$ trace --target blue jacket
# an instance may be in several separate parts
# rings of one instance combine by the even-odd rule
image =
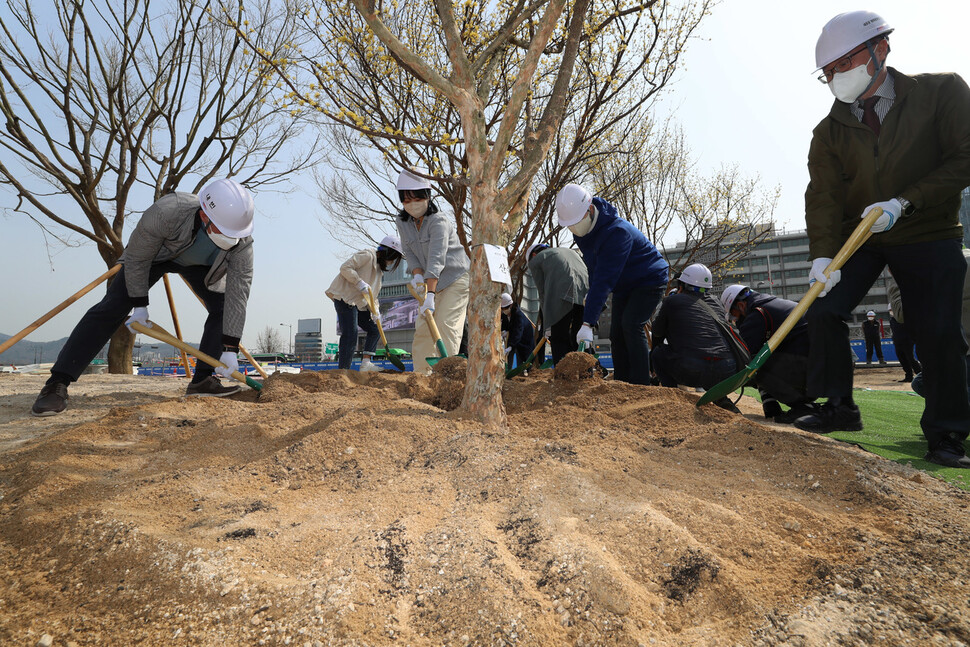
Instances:
[[[631,223],[619,217],[615,207],[600,197],[593,197],[593,204],[598,212],[596,224],[587,235],[573,238],[581,252],[589,273],[589,290],[586,297],[583,321],[592,325],[596,323],[610,292],[620,299],[639,287],[664,287],[668,281],[669,266],[657,248]]]

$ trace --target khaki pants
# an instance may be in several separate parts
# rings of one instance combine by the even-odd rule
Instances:
[[[435,298],[435,309],[433,316],[446,349],[449,356],[457,354],[463,331],[469,296],[469,273],[467,272],[446,288],[437,292]],[[416,322],[412,350],[414,372],[418,374],[427,374],[432,369],[425,359],[428,357],[438,357],[438,352],[425,315],[420,315]]]

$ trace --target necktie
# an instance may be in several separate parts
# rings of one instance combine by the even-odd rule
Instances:
[[[875,105],[879,98],[879,97],[874,96],[863,100],[863,108],[862,123],[870,128],[878,138],[881,126],[878,116],[875,111]]]

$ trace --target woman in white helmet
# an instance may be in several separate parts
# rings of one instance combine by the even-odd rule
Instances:
[[[440,211],[431,198],[431,183],[426,177],[406,168],[398,175],[397,188],[402,207],[397,224],[409,272],[413,275],[412,284],[423,297],[415,327],[412,355],[415,373],[427,373],[431,370],[425,358],[438,355],[424,312],[431,312],[448,354],[457,354],[463,331],[469,292],[469,259],[457,235],[453,217]]]
[[[104,298],[84,315],[71,334],[51,370],[51,376],[33,405],[32,414],[39,416],[55,415],[66,409],[68,385],[77,379],[119,326],[136,322],[148,325],[149,288],[167,273],[180,273],[204,302],[208,313],[200,343],[200,350],[221,360],[228,367],[214,370],[225,378],[238,368],[237,355],[246,317],[246,310],[253,273],[253,232],[254,203],[250,192],[234,180],[220,179],[208,184],[198,195],[177,191],[163,196],[143,213],[119,261],[123,267],[110,283]],[[222,385],[209,365],[199,362],[186,392],[190,396],[225,396],[239,391],[240,385]]]
[[[398,268],[402,258],[402,248],[400,240],[394,236],[384,236],[377,248],[358,251],[342,264],[339,273],[325,292],[333,301],[340,330],[338,354],[338,369],[350,369],[354,351],[357,345],[358,326],[366,332],[360,371],[364,372],[381,370],[372,361],[379,339],[380,312],[370,312],[369,295],[378,306],[377,296],[381,288],[383,273]]]
[[[809,278],[826,286],[808,311],[810,342],[809,396],[829,398],[817,414],[795,420],[797,428],[818,433],[863,429],[862,417],[852,398],[853,364],[850,360],[847,320],[887,265],[899,284],[910,330],[931,388],[920,423],[929,448],[925,460],[952,467],[970,468],[963,444],[970,429],[970,415],[964,358],[967,348],[959,319],[965,264],[961,253],[962,229],[959,221],[960,193],[970,182],[970,86],[956,74],[922,74],[910,76],[888,66],[890,24],[872,11],[852,11],[835,16],[823,28],[814,53],[821,80],[836,96],[830,111],[814,130],[808,156],[810,182],[806,191],[806,224],[813,263]],[[872,236],[837,272],[825,277],[824,270],[861,220],[877,207],[883,211],[871,228]]]

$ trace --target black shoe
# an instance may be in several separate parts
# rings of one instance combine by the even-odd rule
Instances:
[[[197,383],[190,383],[187,388],[185,396],[223,397],[231,395],[240,391],[242,387],[238,384],[229,386],[223,385],[219,379],[213,375],[212,375]]]
[[[814,403],[805,403],[795,405],[786,412],[774,418],[774,422],[784,424],[790,424],[799,418],[818,413],[820,406]]]
[[[775,400],[763,401],[763,413],[764,417],[769,419],[774,418],[783,414],[780,404]]]
[[[725,396],[711,403],[715,405],[730,412],[740,414],[741,412],[727,396]]]
[[[930,451],[925,455],[924,460],[939,465],[948,467],[970,469],[970,459],[965,455],[947,447],[940,447]]]
[[[799,429],[816,433],[829,433],[835,431],[860,431],[864,428],[860,412],[857,406],[845,404],[833,405],[826,403],[818,408],[816,413],[797,418],[794,422],[794,426]]]
[[[913,378],[909,374],[902,379],[898,380],[899,383],[911,383]]]
[[[67,409],[68,392],[67,385],[60,382],[44,385],[32,408],[31,413],[35,416],[52,416],[62,412]]]

